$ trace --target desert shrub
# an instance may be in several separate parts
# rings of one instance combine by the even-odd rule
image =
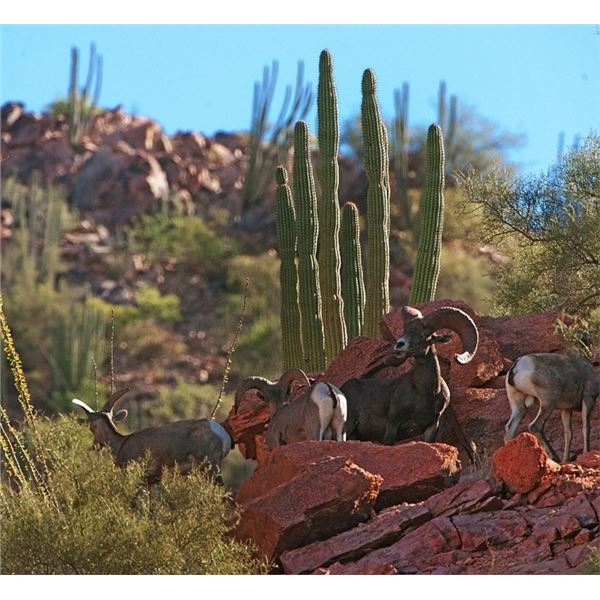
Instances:
[[[0,512],[2,524],[2,573],[27,574],[231,574],[264,572],[264,566],[253,558],[250,548],[232,539],[229,533],[237,518],[225,489],[214,483],[199,468],[186,478],[175,472],[167,473],[159,485],[148,491],[143,484],[145,475],[144,462],[133,463],[124,469],[116,467],[108,451],[92,451],[89,431],[71,418],[61,417],[53,420],[41,419],[35,424],[45,445],[39,448],[32,439],[32,454],[43,453],[49,464],[48,482],[52,500],[48,503],[35,487],[13,488],[5,484],[0,497]]]
[[[589,556],[584,564],[584,572],[587,574],[591,574],[600,575],[600,550],[596,549],[591,551]]]
[[[507,313],[519,313],[560,309],[584,318],[600,306],[600,137],[591,133],[579,148],[574,148],[564,155],[547,172],[537,176],[516,177],[511,171],[498,169],[484,176],[473,174],[462,177],[460,182],[469,206],[481,209],[483,217],[479,234],[485,241],[495,244],[511,259],[508,265],[500,270],[496,303],[499,311]]]
[[[249,277],[249,292],[245,322],[233,360],[233,373],[244,376],[252,374],[274,377],[281,373],[282,364],[280,354],[273,350],[281,347],[279,276],[279,261],[275,253],[271,252],[256,256],[242,255],[233,258],[228,262],[227,279],[228,292],[226,301],[219,311],[217,331],[226,332],[228,336],[222,340],[224,348],[228,345],[231,337],[229,333],[235,331],[238,322],[243,301],[245,278]]]
[[[224,259],[231,253],[231,243],[216,234],[200,217],[194,216],[171,215],[163,213],[142,215],[129,231],[131,251],[143,253],[151,262],[161,262],[172,260],[186,265],[192,268],[198,268],[210,275],[217,275],[222,273]]]

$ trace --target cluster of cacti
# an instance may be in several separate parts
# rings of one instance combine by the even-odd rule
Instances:
[[[71,61],[68,100],[68,136],[69,142],[73,148],[78,149],[87,131],[99,98],[102,79],[102,57],[96,54],[95,44],[91,43],[90,48],[90,60],[85,85],[79,90],[78,85],[79,50],[75,47],[71,47]],[[90,93],[94,85],[93,93]]]
[[[104,345],[107,326],[104,312],[90,305],[89,301],[85,300],[82,304],[71,312],[68,317],[58,316],[52,327],[52,340],[53,352],[50,362],[54,384],[53,389],[64,392],[72,392],[77,391],[85,380],[91,378],[93,361],[102,361],[104,354]]]
[[[420,211],[421,215],[421,228],[410,297],[410,304],[432,301],[434,297],[439,273],[442,238],[444,202],[444,147],[441,127],[434,124],[429,127],[427,139],[427,158],[425,187],[423,192]]]
[[[290,198],[285,169],[278,169],[278,232],[281,261],[282,305],[282,330],[285,366],[317,370],[326,366],[345,346],[348,340],[364,332],[375,336],[379,317],[389,309],[388,279],[389,275],[389,163],[386,132],[376,99],[374,73],[366,70],[363,80],[363,127],[366,150],[366,169],[371,183],[368,200],[369,242],[367,261],[369,269],[366,294],[362,276],[358,214],[355,206],[349,203],[344,210],[343,224],[340,230],[338,149],[340,144],[338,110],[331,55],[326,50],[320,56],[318,97],[318,124],[320,195],[317,199],[309,148],[309,131],[305,122],[297,122],[295,129],[293,185],[295,198]],[[297,288],[293,284],[293,239],[297,244],[298,266]],[[293,309],[297,289],[300,324]],[[302,348],[302,360],[293,354]]]
[[[263,202],[266,189],[272,180],[274,168],[277,162],[285,162],[291,146],[293,124],[297,121],[305,118],[313,103],[312,86],[308,83],[304,84],[304,63],[299,60],[295,87],[292,95],[292,86],[286,86],[285,95],[278,118],[274,123],[270,122],[270,111],[275,93],[279,66],[277,61],[273,61],[271,68],[264,66],[262,82],[255,82],[254,88],[250,134],[248,145],[248,167],[243,190],[243,208],[247,210]]]

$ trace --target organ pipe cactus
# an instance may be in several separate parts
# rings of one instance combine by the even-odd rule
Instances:
[[[432,301],[434,297],[439,273],[443,223],[444,199],[443,191],[444,185],[444,149],[442,131],[438,125],[433,124],[429,127],[427,141],[427,158],[425,186],[421,203],[421,229],[410,297],[410,304]]]
[[[362,86],[363,98],[361,108],[361,115],[365,152],[365,169],[369,182],[367,197],[368,238],[366,300],[363,333],[370,337],[377,337],[379,318],[389,310],[389,246],[390,224],[389,189],[389,163],[387,133],[381,117],[379,106],[376,97],[376,82],[374,72],[368,68],[363,75]]]
[[[342,293],[344,304],[344,315],[347,329],[348,341],[361,334],[364,314],[365,293],[363,275],[360,240],[359,216],[357,208],[354,203],[349,202],[343,205],[340,234],[341,260],[341,273]]]
[[[325,330],[325,342],[326,356],[330,361],[345,347],[347,340],[346,325],[344,321],[344,309],[341,291],[339,234],[340,228],[340,215],[338,199],[339,173],[338,158],[339,142],[338,105],[335,85],[333,77],[333,66],[330,53],[326,49],[320,55],[317,103],[318,113],[318,133],[321,194],[318,201],[319,235],[319,252],[318,256],[322,302],[323,319],[327,326]]]
[[[300,315],[298,303],[296,256],[297,239],[296,234],[296,219],[291,190],[287,182],[288,177],[285,168],[279,166],[276,170],[277,192],[277,233],[280,259],[281,317],[283,356],[283,364],[285,371],[302,363],[302,353],[300,329]]]
[[[293,186],[296,205],[299,285],[299,304],[301,320],[302,345],[304,358],[302,367],[309,371],[320,370],[325,364],[325,355],[324,336],[319,278],[319,266],[317,260],[317,250],[318,236],[317,199],[309,148],[309,132],[307,123],[299,120],[294,129],[294,157]]]

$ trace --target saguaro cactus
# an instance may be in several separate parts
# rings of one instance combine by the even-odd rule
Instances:
[[[342,294],[344,302],[344,315],[347,329],[348,341],[361,334],[364,315],[365,291],[364,287],[360,238],[359,215],[355,203],[348,202],[343,206],[340,233]]]
[[[313,371],[321,369],[325,364],[324,336],[319,278],[319,266],[317,260],[318,225],[317,214],[317,199],[309,149],[309,131],[307,123],[299,120],[294,129],[294,157],[293,186],[296,205],[298,248],[299,293],[303,354],[303,366],[306,370]]]
[[[327,359],[331,361],[346,345],[347,337],[340,278],[340,252],[339,243],[340,221],[338,197],[339,177],[338,157],[339,143],[338,105],[333,73],[333,66],[330,53],[325,49],[320,55],[318,92],[317,97],[318,119],[318,133],[321,194],[318,201],[319,233],[319,251],[318,255],[322,303],[323,319],[327,325],[325,329],[325,347]]]
[[[390,233],[389,182],[389,163],[387,133],[381,117],[379,106],[376,97],[376,82],[374,73],[370,68],[363,73],[362,88],[363,96],[361,108],[361,115],[365,152],[365,169],[369,182],[367,197],[368,241],[368,250],[367,259],[368,263],[366,293],[365,318],[363,332],[367,336],[376,337],[378,333],[378,323],[381,316],[389,310],[389,237]]]
[[[298,303],[296,256],[297,239],[296,232],[296,219],[291,190],[287,182],[287,171],[281,166],[276,169],[277,193],[277,234],[280,259],[281,317],[283,356],[283,364],[284,370],[303,364],[300,327],[300,315]]]
[[[433,124],[429,127],[427,141],[427,158],[425,186],[421,202],[421,229],[410,298],[410,304],[432,301],[434,297],[439,273],[443,223],[444,199],[443,191],[444,185],[444,149],[442,131],[438,125]]]

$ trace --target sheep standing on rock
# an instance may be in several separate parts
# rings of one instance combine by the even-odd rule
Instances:
[[[414,358],[414,364],[410,371],[395,379],[373,379],[365,378],[349,380],[340,387],[348,402],[348,421],[346,430],[348,439],[372,441],[390,445],[398,441],[423,434],[425,441],[435,441],[441,416],[448,406],[450,399],[449,388],[441,375],[435,344],[448,342],[452,339],[450,335],[435,333],[444,329],[452,330],[460,336],[464,351],[456,356],[456,360],[462,364],[469,362],[475,354],[478,344],[478,331],[474,322],[464,311],[451,307],[442,307],[425,316],[419,311],[411,307],[403,307],[404,334],[396,341],[394,348],[395,353],[383,366],[398,366],[410,357]]]
[[[540,441],[550,458],[558,462],[558,457],[544,433],[544,425],[555,408],[561,410],[564,433],[563,462],[568,462],[572,437],[571,423],[573,410],[581,410],[583,430],[583,452],[589,451],[590,422],[590,414],[600,393],[600,375],[594,371],[592,364],[582,357],[548,353],[526,354],[517,359],[507,373],[505,385],[511,409],[511,416],[505,427],[505,442],[513,438],[518,427],[528,408],[534,405],[536,401],[539,405],[538,413],[529,425],[529,429]]]
[[[273,382],[260,377],[247,377],[236,390],[235,405],[236,412],[241,397],[247,390],[256,389],[260,397],[268,404],[271,416],[265,435],[267,446],[271,449],[284,445],[301,441],[330,439],[345,441],[345,429],[347,414],[347,402],[341,391],[331,383],[321,382],[312,385],[304,372],[299,369],[291,369],[282,376],[279,382]],[[289,402],[294,384],[299,384],[306,388],[296,400]]]

